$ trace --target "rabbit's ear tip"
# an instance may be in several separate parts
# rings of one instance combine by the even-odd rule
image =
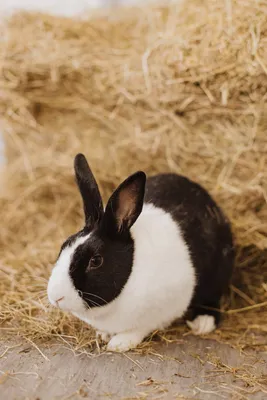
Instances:
[[[74,161],[74,168],[76,172],[76,173],[80,174],[82,172],[87,171],[89,170],[89,166],[86,157],[81,153],[79,153],[75,156]]]
[[[85,158],[84,154],[82,153],[78,153],[77,155],[76,153],[75,159]]]
[[[86,158],[83,154],[80,153],[75,156],[74,166],[76,181],[82,197],[84,208],[86,225],[91,221],[90,225],[99,220],[99,215],[103,215],[103,206],[101,196],[96,181],[89,165]]]
[[[76,154],[76,155],[74,159],[74,163],[76,164],[84,160],[86,160],[86,157],[83,155],[85,154],[80,153]]]

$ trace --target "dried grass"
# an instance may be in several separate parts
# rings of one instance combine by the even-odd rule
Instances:
[[[267,5],[265,1],[239,0],[221,2],[214,0],[187,0],[180,13],[176,5],[119,11],[112,17],[96,17],[83,20],[71,20],[39,14],[17,14],[9,21],[5,41],[1,41],[0,106],[4,126],[8,165],[4,173],[0,202],[1,216],[0,247],[0,285],[2,332],[15,333],[32,340],[59,338],[77,351],[91,350],[99,346],[89,328],[69,315],[48,308],[45,291],[47,279],[61,242],[79,227],[82,221],[80,201],[74,182],[72,169],[73,157],[79,151],[86,153],[106,199],[118,181],[139,168],[150,174],[162,171],[172,171],[188,175],[208,188],[232,220],[238,248],[237,266],[223,327],[209,337],[244,349],[251,346],[266,349],[267,287],[267,103]],[[158,336],[167,342],[179,339],[186,332],[186,327],[178,327]],[[149,340],[141,346],[140,351],[147,351],[151,344]]]

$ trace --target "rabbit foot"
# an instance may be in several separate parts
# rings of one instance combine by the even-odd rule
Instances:
[[[186,321],[186,322],[189,327],[193,332],[196,335],[200,335],[207,334],[211,332],[216,329],[215,319],[213,316],[209,315],[199,315],[192,321]]]
[[[119,333],[112,337],[107,346],[107,350],[109,351],[118,352],[125,352],[131,349],[136,347],[137,345],[141,343],[145,336],[141,333],[137,331],[128,331],[130,332]]]

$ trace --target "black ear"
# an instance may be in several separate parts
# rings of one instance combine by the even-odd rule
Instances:
[[[91,170],[84,155],[82,154],[77,154],[74,161],[74,166],[77,184],[79,188],[83,202],[86,226],[93,228],[95,224],[99,223],[103,215],[103,205],[99,189]]]
[[[111,234],[122,233],[129,230],[140,214],[142,210],[145,190],[146,176],[144,172],[140,171],[127,178],[115,191],[110,198],[107,204],[103,220],[103,227],[110,232]]]

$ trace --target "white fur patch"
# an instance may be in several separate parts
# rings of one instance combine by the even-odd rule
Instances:
[[[75,242],[68,246],[63,249],[53,269],[49,280],[48,285],[47,291],[49,300],[52,305],[57,306],[64,310],[72,312],[80,312],[85,309],[84,303],[78,293],[73,284],[69,274],[69,270],[71,262],[72,257],[76,249],[79,245],[83,243],[89,238],[90,234],[89,235],[78,237]],[[63,298],[61,301],[57,303],[57,300]]]
[[[125,352],[131,349],[136,347],[143,339],[143,335],[139,333],[141,332],[136,331],[132,331],[134,332],[128,332],[120,333],[112,337],[107,346],[107,350],[109,351],[116,352]]]
[[[213,316],[209,315],[199,315],[192,321],[187,321],[187,325],[188,325],[195,335],[202,335],[207,334],[211,332],[216,329],[215,319]]]
[[[119,296],[109,304],[76,314],[81,319],[93,325],[96,329],[113,334],[134,331],[135,337],[139,336],[139,342],[155,329],[163,329],[176,319],[182,316],[187,309],[192,298],[196,280],[188,248],[177,225],[169,214],[150,204],[145,204],[141,214],[131,229],[131,233],[134,240],[135,251],[132,272],[125,286]]]
[[[196,281],[194,270],[188,247],[185,242],[181,231],[170,215],[163,210],[150,204],[144,204],[142,212],[131,229],[131,234],[134,241],[134,259],[131,274],[119,296],[109,304],[91,309],[86,308],[72,282],[68,272],[72,255],[77,246],[85,241],[89,236],[80,237],[70,248],[64,249],[51,275],[48,286],[48,294],[50,302],[55,305],[56,300],[64,295],[64,300],[60,301],[60,307],[69,311],[98,330],[113,335],[108,345],[108,349],[114,351],[125,351],[138,345],[153,330],[165,328],[176,319],[182,316],[187,309],[192,299]]]

